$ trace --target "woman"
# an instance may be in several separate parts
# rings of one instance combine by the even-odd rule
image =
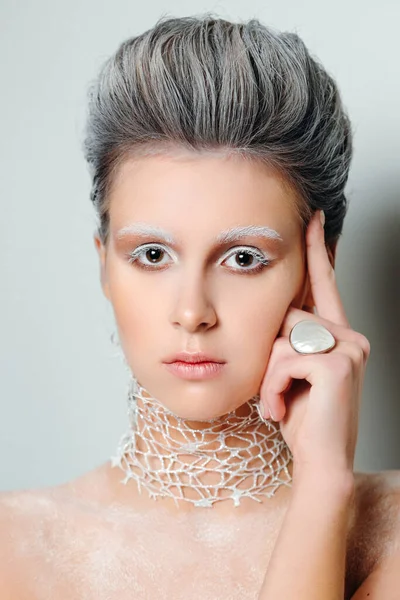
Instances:
[[[345,190],[352,149],[350,125],[334,81],[311,55],[297,35],[272,31],[255,20],[240,25],[207,16],[161,19],[154,28],[124,42],[104,66],[91,91],[84,150],[93,175],[92,198],[100,221],[95,237],[103,291],[113,308],[121,351],[131,377],[128,398],[130,424],[112,461],[75,480],[53,488],[2,494],[2,589],[4,598],[96,598],[303,599],[394,598],[400,583],[396,545],[400,540],[397,487],[390,475],[353,473],[361,393],[370,347],[366,337],[349,326],[334,278],[335,254],[346,210]]]

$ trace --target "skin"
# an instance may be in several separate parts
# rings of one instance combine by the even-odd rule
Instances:
[[[280,375],[279,366],[286,358],[289,329],[301,318],[314,318],[327,325],[340,341],[347,326],[336,323],[337,314],[321,313],[335,298],[331,280],[327,294],[327,265],[333,269],[336,248],[326,248],[315,218],[309,226],[307,248],[290,189],[271,171],[230,156],[156,156],[122,164],[110,197],[110,236],[105,247],[95,235],[103,292],[112,305],[125,358],[142,384],[169,409],[200,428],[203,420],[222,416],[233,409],[240,415],[241,407],[260,389],[264,407],[270,406],[300,466],[321,458],[319,433],[329,442],[323,459],[335,470],[327,480],[316,461],[311,468],[296,470],[293,489],[287,487],[260,505],[250,501],[233,510],[231,502],[219,502],[211,509],[194,509],[192,514],[177,514],[173,501],[156,505],[132,485],[121,486],[121,473],[107,463],[75,480],[50,489],[6,494],[0,501],[0,564],[0,586],[6,598],[33,598],[104,598],[117,593],[119,598],[145,597],[190,597],[193,590],[193,557],[198,567],[196,572],[199,597],[251,597],[265,577],[259,599],[273,598],[342,599],[346,531],[351,530],[349,557],[362,563],[348,564],[349,590],[365,580],[353,600],[390,600],[390,590],[398,589],[399,562],[393,560],[394,552],[375,569],[376,549],[387,536],[397,549],[400,537],[394,516],[398,514],[398,479],[376,474],[357,477],[356,490],[347,476],[352,456],[342,452],[352,435],[352,428],[336,427],[336,436],[330,431],[329,410],[319,410],[317,393],[312,398],[306,385],[292,385],[286,394],[287,376],[296,376],[293,362]],[[125,238],[117,243],[115,232],[139,220],[158,225],[181,238],[181,246],[163,259],[165,270],[143,272],[128,262],[126,254],[141,242]],[[221,377],[199,383],[177,379],[165,372],[162,361],[169,353],[182,350],[214,352],[227,361]],[[234,225],[267,225],[279,231],[285,240],[284,248],[253,238],[216,249],[211,241],[221,231]],[[219,263],[236,246],[250,245],[269,252],[275,261],[258,274],[246,275],[228,269],[241,267],[232,259]],[[359,507],[349,522],[353,494]],[[356,415],[346,416],[340,425],[354,424]],[[343,377],[330,381],[342,391]],[[304,369],[308,357],[295,356]],[[179,513],[190,513],[187,503],[179,507]],[[387,553],[388,543],[379,550],[379,558]],[[331,395],[329,409],[335,410],[335,395]],[[307,438],[312,431],[309,446],[298,442]],[[204,531],[212,534],[200,543]],[[344,462],[330,462],[333,458],[344,458]],[[322,316],[313,316],[314,305]],[[307,380],[304,370],[299,377]]]
[[[95,243],[100,261],[102,288],[114,311],[119,337],[126,360],[140,382],[171,411],[193,421],[214,418],[236,409],[259,391],[273,343],[289,306],[310,310],[314,305],[305,263],[305,245],[298,216],[294,206],[294,197],[272,172],[238,158],[207,156],[200,157],[160,156],[125,162],[114,185],[110,201],[110,235],[104,247],[96,234]],[[117,240],[117,231],[137,221],[158,225],[182,239],[182,246],[175,252],[170,247],[158,260],[164,265],[145,272],[128,261],[126,254],[145,242],[129,236]],[[181,350],[191,351],[202,350],[214,353],[228,362],[222,376],[205,382],[188,382],[170,375],[161,365],[167,354]],[[212,256],[214,238],[221,230],[237,225],[268,225],[281,233],[284,244],[252,237],[220,249]],[[263,249],[273,261],[271,265],[255,275],[246,275],[232,258],[223,265],[217,263],[233,247],[241,244]],[[329,248],[330,259],[334,265],[335,248]],[[141,260],[149,265],[148,257]]]
[[[127,362],[141,383],[171,411],[194,422],[199,429],[202,420],[218,417],[240,408],[244,401],[260,391],[265,416],[282,422],[281,430],[295,457],[294,489],[258,600],[274,597],[319,598],[337,600],[344,598],[345,586],[347,534],[355,490],[353,465],[357,434],[359,404],[365,368],[370,349],[368,340],[349,326],[335,281],[334,262],[336,247],[327,249],[318,213],[314,215],[304,241],[293,195],[273,172],[233,157],[206,156],[194,160],[160,156],[124,163],[111,198],[109,239],[106,247],[95,237],[101,268],[102,289],[113,307],[121,343]],[[221,230],[238,225],[266,225],[278,231],[283,240],[283,244],[252,238],[240,240],[241,245],[249,244],[268,252],[271,262],[268,267],[247,276],[238,270],[227,271],[218,259],[226,248],[215,253],[211,241]],[[134,237],[118,238],[118,231],[137,220],[160,226],[181,240],[181,246],[175,247],[160,270],[141,270],[126,259],[139,241]],[[200,384],[170,377],[161,366],[164,352],[202,350],[214,353],[228,362],[221,376]],[[338,345],[328,355],[300,356],[287,342],[291,327],[305,317],[323,323],[335,336]],[[318,316],[310,315],[318,298]]]
[[[220,431],[225,427],[224,414],[235,410],[240,417],[245,402],[260,391],[271,351],[288,308],[292,306],[311,311],[314,304],[306,267],[306,248],[294,192],[273,171],[235,156],[208,154],[203,155],[177,154],[161,155],[126,161],[121,167],[110,194],[110,234],[104,246],[96,234],[94,240],[99,257],[102,288],[113,309],[119,338],[126,361],[140,383],[170,411],[188,420],[193,428],[202,429],[204,420],[220,418]],[[167,372],[162,362],[170,353],[199,350],[208,352],[226,361],[223,372],[216,378],[200,382],[183,380]],[[218,247],[214,246],[214,239],[222,230],[237,226],[266,225],[279,233],[283,241],[267,240],[252,236]],[[121,230],[139,221],[161,227],[181,242],[175,249],[156,237],[141,239],[134,235],[121,236]],[[238,265],[232,249],[247,245],[267,254],[272,264],[258,272],[248,270],[260,264],[255,258],[248,268]],[[156,257],[160,265],[151,265],[148,255],[131,264],[128,254],[144,243],[162,245],[162,253]],[[141,270],[137,262],[150,266],[152,270]],[[216,435],[206,443],[219,445]],[[334,265],[335,247],[328,250]],[[219,503],[217,510],[224,512],[228,508]],[[211,474],[202,478],[203,485],[211,479]],[[183,510],[189,511],[194,508],[186,505]],[[155,437],[164,437],[161,430]]]
[[[370,352],[369,342],[363,335],[353,331],[348,323],[323,243],[323,227],[315,214],[307,232],[308,268],[318,316],[307,316],[307,319],[322,324],[334,334],[336,345],[329,353],[304,356],[294,353],[288,341],[291,327],[302,318],[302,311],[290,309],[281,328],[281,337],[274,344],[274,359],[270,361],[262,388],[264,401],[272,404],[274,415],[283,415],[282,430],[293,452],[295,465],[293,495],[269,564],[259,599],[264,600],[271,597],[293,597],[310,600],[322,597],[326,600],[344,599],[347,535],[355,488],[353,468],[362,387],[365,369]],[[287,390],[291,377],[301,381],[302,388]],[[288,569],[291,575],[290,579],[283,576]],[[300,548],[297,540],[304,540]],[[305,381],[311,385],[304,388]]]

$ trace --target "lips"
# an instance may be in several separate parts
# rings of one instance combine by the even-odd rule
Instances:
[[[213,356],[201,352],[195,353],[180,352],[176,354],[167,358],[164,362],[170,364],[176,362],[182,362],[191,364],[202,363],[215,363],[224,364],[226,361],[218,357]]]
[[[224,363],[210,362],[189,363],[181,361],[176,361],[169,364],[165,364],[165,367],[169,372],[178,377],[185,380],[199,381],[211,379],[219,376],[222,372],[224,367]]]

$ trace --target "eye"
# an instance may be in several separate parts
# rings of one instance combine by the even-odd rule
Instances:
[[[151,265],[162,265],[160,257],[165,251],[163,247],[153,244],[144,246],[141,246],[128,254],[128,262],[132,263],[136,262],[138,267],[147,270],[155,270]],[[143,256],[150,261],[150,266],[149,264],[143,263],[138,259]]]
[[[249,247],[243,247],[235,249],[233,253],[229,254],[226,260],[234,256],[234,261],[236,265],[241,265],[238,267],[233,267],[233,270],[240,271],[244,271],[252,273],[261,271],[262,270],[271,263],[271,260],[266,257],[263,253],[253,248]],[[259,262],[256,266],[251,266],[255,263],[254,258]],[[244,262],[244,269],[243,267]]]
[[[269,265],[272,261],[265,256],[261,251],[251,247],[238,247],[225,258],[222,262],[226,261],[233,258],[237,266],[230,266],[229,269],[233,271],[249,274],[259,272]],[[135,263],[138,268],[145,270],[159,270],[157,266],[165,266],[166,262],[162,262],[163,255],[166,251],[162,246],[154,244],[149,244],[137,248],[128,254],[128,263]],[[141,262],[143,256],[148,262]],[[259,263],[253,266],[255,260]]]

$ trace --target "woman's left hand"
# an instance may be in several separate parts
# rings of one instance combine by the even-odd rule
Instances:
[[[313,297],[318,316],[291,306],[288,310],[271,352],[268,365],[260,390],[260,397],[266,418],[270,407],[274,420],[279,421],[281,432],[293,455],[295,471],[353,471],[353,467],[358,431],[359,410],[366,364],[370,354],[370,344],[365,336],[351,329],[346,317],[335,279],[335,273],[328,256],[325,244],[323,227],[320,222],[319,211],[316,211],[308,227],[306,235],[308,269]],[[297,353],[290,344],[289,335],[294,325],[305,318],[323,324],[336,338],[336,346],[328,353],[304,355]]]

